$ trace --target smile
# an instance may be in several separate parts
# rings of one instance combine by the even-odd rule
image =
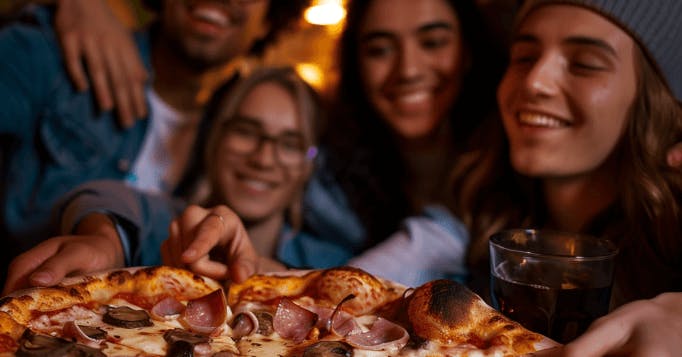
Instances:
[[[194,7],[192,11],[192,16],[199,20],[206,22],[213,25],[221,27],[227,27],[230,23],[229,17],[222,11],[212,6],[200,6],[202,5]]]
[[[518,115],[518,119],[521,124],[538,127],[555,128],[567,127],[570,126],[570,122],[546,115],[526,112],[523,112]]]

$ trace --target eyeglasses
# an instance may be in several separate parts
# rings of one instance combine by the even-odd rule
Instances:
[[[277,161],[284,166],[296,166],[301,164],[305,161],[311,160],[317,155],[317,148],[314,146],[306,146],[301,133],[286,132],[276,136],[272,136],[264,133],[263,128],[253,120],[247,119],[236,118],[229,120],[225,123],[223,140],[227,149],[236,154],[245,155],[250,155],[260,150],[266,142],[270,142],[273,146],[274,154]]]

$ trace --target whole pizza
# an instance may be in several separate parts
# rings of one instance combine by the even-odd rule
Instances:
[[[0,356],[305,356],[516,356],[555,346],[554,342],[541,335],[529,331],[485,304],[483,300],[463,286],[450,280],[436,280],[413,289],[376,277],[362,270],[347,267],[309,271],[293,271],[275,275],[256,275],[241,284],[231,284],[226,291],[219,283],[184,270],[165,266],[119,270],[72,279],[54,287],[18,291],[0,300]]]

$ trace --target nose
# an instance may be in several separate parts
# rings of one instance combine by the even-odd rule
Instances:
[[[422,73],[424,64],[423,57],[418,44],[411,41],[404,41],[401,45],[398,59],[397,60],[397,73],[401,81],[411,82],[419,79]]]
[[[253,153],[250,157],[250,161],[256,165],[263,168],[270,167],[274,166],[276,164],[275,141],[265,139],[261,143]]]
[[[526,89],[530,94],[544,96],[550,96],[556,94],[559,89],[559,82],[562,72],[562,64],[560,59],[550,55],[540,57],[536,62],[533,63],[526,76],[525,85]]]

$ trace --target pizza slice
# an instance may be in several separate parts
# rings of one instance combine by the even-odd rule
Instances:
[[[227,321],[231,314],[222,289],[218,283],[183,270],[166,267],[120,270],[69,280],[55,287],[30,289],[11,295],[0,300],[0,342],[0,352],[16,353],[16,355],[41,355],[47,351],[58,351],[49,355],[104,356],[150,356],[181,355],[188,351],[196,355],[212,356],[221,353],[231,355],[239,353],[232,339]]]

